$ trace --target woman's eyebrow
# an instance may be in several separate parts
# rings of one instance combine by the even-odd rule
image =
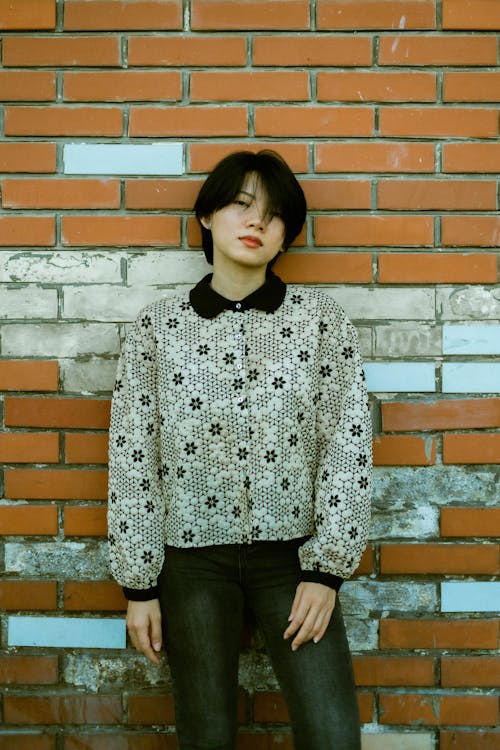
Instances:
[[[253,199],[255,196],[254,194],[244,190],[240,190],[239,193],[240,194],[244,194],[248,196]]]

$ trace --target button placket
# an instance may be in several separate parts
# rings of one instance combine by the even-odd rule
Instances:
[[[245,456],[239,461],[241,490],[242,519],[243,543],[248,542],[251,538],[252,523],[250,513],[248,468],[249,454],[250,428],[248,420],[248,382],[246,362],[246,344],[245,327],[241,319],[245,315],[242,310],[238,330],[232,334],[235,345],[234,352],[236,356],[234,367],[239,379],[243,381],[243,388],[236,399],[241,420],[241,428],[242,432],[240,446],[246,450]],[[235,303],[236,309],[241,309],[241,303]]]

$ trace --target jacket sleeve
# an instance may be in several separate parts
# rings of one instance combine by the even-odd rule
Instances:
[[[109,446],[109,474],[108,521],[111,574],[123,587],[128,599],[155,599],[157,579],[163,562],[163,535],[165,511],[161,488],[162,472],[160,453],[159,422],[157,388],[156,350],[151,319],[147,312],[142,312],[130,330],[119,360],[112,401]]]
[[[303,579],[322,582],[338,590],[343,580],[351,576],[358,565],[368,538],[370,514],[372,450],[372,430],[363,367],[356,332],[344,313],[332,300],[328,300],[320,327],[322,332],[317,403],[316,429],[317,439],[317,469],[315,483],[315,532],[299,550]]]

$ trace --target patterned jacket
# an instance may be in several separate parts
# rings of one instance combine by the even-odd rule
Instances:
[[[156,597],[156,582],[163,563],[164,545],[188,547],[308,537],[298,551],[304,579],[324,582],[336,588],[356,569],[366,543],[369,523],[371,480],[371,427],[362,364],[355,330],[336,302],[316,288],[301,286],[288,287],[272,272],[262,287],[240,303],[230,302],[211,289],[209,274],[193,290],[157,301],[142,310],[130,330],[120,358],[113,397],[110,436],[108,525],[112,573],[131,600]]]

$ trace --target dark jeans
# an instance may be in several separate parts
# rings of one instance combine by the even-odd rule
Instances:
[[[303,539],[286,542],[257,542],[250,545],[221,545],[190,549],[166,548],[165,564],[159,582],[165,641],[172,675],[178,740],[181,750],[232,750],[236,747],[238,682],[238,663],[244,610],[247,606],[263,634],[270,657],[288,707],[296,750],[360,750],[360,734],[358,712],[350,654],[338,599],[327,631],[319,643],[308,642],[292,653],[290,641],[283,638],[300,573],[297,550]]]

